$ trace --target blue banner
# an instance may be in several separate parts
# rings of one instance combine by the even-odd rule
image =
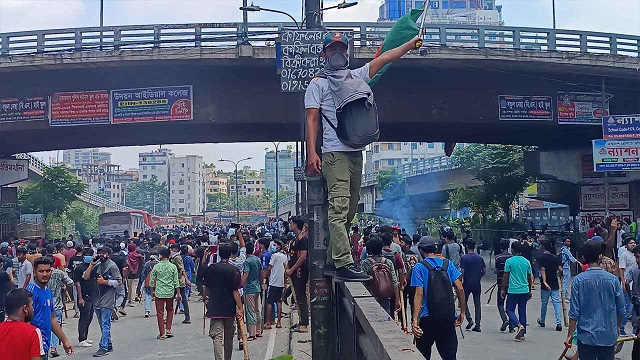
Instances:
[[[592,140],[593,148],[594,172],[614,171],[640,170],[640,140]]]
[[[548,96],[528,96],[506,95],[499,95],[499,120],[524,120],[547,121],[553,121],[553,116],[552,97]]]
[[[191,85],[175,86],[129,89],[115,90],[111,90],[110,100],[111,106],[111,124],[146,122],[188,120],[193,120],[193,94]]]
[[[619,139],[640,139],[640,113],[635,115],[614,115],[606,117],[602,124],[603,128],[603,138],[612,140]]]

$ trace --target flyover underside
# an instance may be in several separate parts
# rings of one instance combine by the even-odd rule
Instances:
[[[194,85],[194,120],[164,123],[62,127],[50,127],[46,122],[22,122],[0,123],[0,154],[85,147],[183,143],[274,141],[294,141],[300,139],[300,123],[303,118],[302,94],[281,93],[274,59],[257,58],[221,59],[195,57],[191,60],[184,60],[184,54],[179,60],[129,61],[122,55],[116,63],[78,63],[67,65],[30,66],[12,69],[22,71],[0,72],[0,91],[0,98],[23,96],[45,96],[64,91],[101,90],[174,85]],[[518,121],[499,121],[498,116],[498,95],[540,95],[555,96],[558,91],[597,91],[600,83],[597,66],[560,64],[554,65],[536,63],[532,61],[509,62],[484,58],[474,60],[433,58],[417,55],[398,61],[374,88],[380,113],[381,141],[446,141],[538,145],[548,149],[587,146],[589,140],[601,137],[601,129],[596,126],[562,126],[552,122]],[[602,73],[607,75],[607,92],[614,95],[611,105],[612,114],[640,113],[640,77],[623,68],[617,73],[604,67]],[[354,66],[362,65],[365,60],[355,59]]]

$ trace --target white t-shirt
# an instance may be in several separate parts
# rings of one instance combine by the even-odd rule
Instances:
[[[269,279],[269,286],[284,287],[285,265],[287,261],[287,256],[281,252],[273,253],[269,263],[272,267]]]
[[[18,275],[18,288],[23,288],[28,274],[32,275],[31,276],[32,281],[33,279],[33,266],[30,261],[25,259],[25,261],[24,262],[20,264],[20,267]]]
[[[305,108],[321,109],[323,114],[335,125],[337,126],[336,110],[334,100],[329,88],[329,81],[325,78],[316,77],[310,82],[305,94]],[[339,140],[335,131],[331,126],[325,123],[324,117],[320,114],[320,120],[323,121],[323,136],[322,153],[333,152],[342,152],[363,151],[364,148],[355,149],[346,145]],[[356,78],[360,78],[365,81],[369,81],[369,62],[363,66],[357,69],[351,71],[352,76]]]
[[[620,247],[618,251],[619,261],[619,268],[621,269],[625,269],[625,274],[636,264],[635,257],[632,252],[630,252],[625,248],[627,247]]]

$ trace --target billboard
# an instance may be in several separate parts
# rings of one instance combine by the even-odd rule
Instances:
[[[605,189],[604,185],[591,185],[587,186],[581,186],[581,211],[597,210],[601,210],[605,209]],[[630,200],[629,184],[617,184],[615,185],[609,185],[609,209],[620,210],[625,210],[630,208]]]
[[[193,120],[193,93],[191,84],[182,86],[176,86],[156,87],[129,89],[111,90],[110,102],[111,108],[111,120],[112,124],[166,121],[189,120]]]
[[[35,97],[5,98],[0,100],[0,122],[34,121],[38,121],[47,120],[48,114],[48,97],[40,96]]]
[[[50,126],[56,126],[88,125],[103,124],[110,124],[109,111],[109,93],[106,89],[100,91],[93,91],[71,92],[54,93],[51,97],[50,112]]]
[[[29,171],[28,160],[19,159],[0,159],[0,186],[10,185],[22,181],[27,180]]]
[[[499,95],[499,120],[523,120],[546,121],[553,121],[552,97],[548,96],[529,96],[507,95]]]
[[[614,115],[605,117],[605,121],[602,122],[603,132],[603,139],[640,139],[640,114],[635,115]]]
[[[601,93],[590,93],[558,92],[557,97],[557,115],[559,124],[601,125],[602,121],[602,115],[607,116],[609,113],[609,104],[608,100],[612,95],[605,94],[605,105],[604,112],[602,105],[603,101]]]
[[[592,140],[594,167],[595,172],[614,171],[640,170],[640,140]]]

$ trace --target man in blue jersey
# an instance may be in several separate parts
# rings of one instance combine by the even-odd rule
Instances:
[[[44,353],[43,360],[47,360],[51,341],[51,336],[52,332],[59,338],[62,343],[66,353],[71,356],[74,352],[73,347],[64,333],[54,314],[54,308],[53,295],[51,291],[47,286],[52,274],[52,269],[54,261],[48,257],[40,257],[34,261],[34,282],[29,283],[26,288],[32,293],[34,312],[31,324],[40,329],[42,334],[44,346]]]

